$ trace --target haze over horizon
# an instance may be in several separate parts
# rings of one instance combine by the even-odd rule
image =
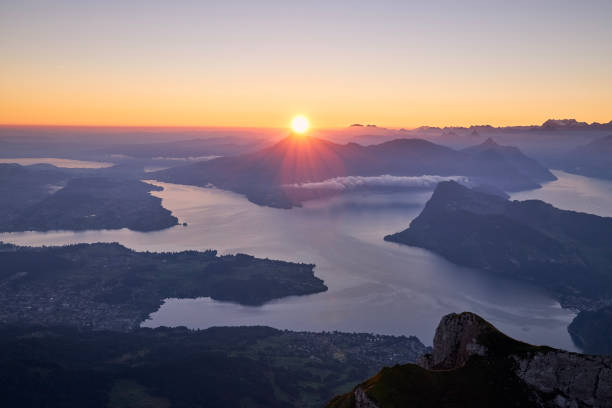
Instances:
[[[518,408],[612,407],[612,0],[379,0],[52,0],[0,0],[0,400],[3,406],[26,408],[138,407],[309,408]]]
[[[240,126],[222,125],[124,125],[103,124],[101,125],[95,124],[43,124],[0,123],[0,128],[10,129],[13,128],[34,128],[49,129],[58,128],[92,130],[103,129],[107,129],[108,131],[133,129],[136,130],[147,130],[172,131],[173,129],[180,130],[212,130],[226,131],[236,130],[255,131],[259,130],[264,131],[291,131],[290,125],[266,126],[252,126],[244,125]],[[314,127],[308,130],[308,135],[315,136],[321,132],[346,130],[351,128],[360,127],[367,129],[375,128],[381,130],[387,129],[391,131],[406,131],[417,130],[420,128],[460,128],[483,127],[490,126],[494,128],[532,127],[541,126],[548,121],[562,121],[575,120],[577,123],[590,125],[595,124],[609,124],[612,120],[604,119],[600,121],[587,122],[574,118],[557,118],[553,117],[544,119],[537,123],[521,123],[506,125],[493,125],[490,123],[473,123],[458,125],[451,124],[443,125],[438,125],[422,124],[414,127],[398,126],[387,126],[370,123],[361,123],[357,121],[344,125],[324,127]]]
[[[612,3],[605,1],[582,3],[563,1],[518,2],[474,1],[459,4],[447,1],[425,4],[385,2],[315,2],[291,3],[277,1],[212,3],[187,1],[176,4],[158,1],[125,3],[114,0],[103,3],[65,0],[56,2],[26,1],[0,4],[0,51],[4,57],[0,72],[0,123],[29,125],[286,127],[291,117],[299,112],[310,118],[315,128],[342,127],[354,122],[373,123],[383,127],[458,126],[485,124],[496,126],[539,124],[549,118],[573,118],[588,122],[608,122],[612,111],[612,77],[608,74],[612,61]]]

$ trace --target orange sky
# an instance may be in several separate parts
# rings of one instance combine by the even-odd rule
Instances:
[[[404,127],[484,124],[501,125],[539,124],[548,118],[572,117],[585,122],[612,120],[612,32],[610,3],[595,1],[580,5],[558,1],[552,10],[545,0],[536,6],[520,1],[515,5],[482,1],[471,11],[448,2],[442,7],[352,2],[330,6],[316,0],[300,9],[272,1],[253,9],[246,1],[237,9],[207,6],[205,2],[189,2],[179,7],[156,1],[137,7],[113,0],[99,4],[66,0],[56,2],[17,2],[0,6],[0,124],[106,125],[115,126],[241,126],[284,127],[297,112],[309,117],[314,127],[337,127],[359,122],[391,127]]]

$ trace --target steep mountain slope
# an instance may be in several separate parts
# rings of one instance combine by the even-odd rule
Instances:
[[[550,171],[535,160],[527,156],[519,149],[513,146],[503,146],[498,144],[491,138],[487,138],[484,142],[478,145],[467,148],[462,151],[475,155],[492,154],[497,154],[510,164],[522,174],[526,177],[531,178],[537,181],[552,181],[557,179]]]
[[[553,177],[550,173],[544,174],[539,167],[534,173],[532,163],[526,168],[521,168],[525,163],[507,158],[489,150],[478,154],[461,152],[420,139],[398,139],[372,146],[363,146],[353,143],[343,145],[312,137],[289,136],[271,147],[253,153],[231,157],[225,157],[153,173],[153,177],[162,181],[203,186],[212,185],[244,194],[253,202],[270,206],[290,208],[309,197],[295,190],[300,183],[320,182],[332,178],[350,176],[378,176],[382,175],[409,176],[435,175],[442,176],[468,176],[476,182],[492,184],[501,189],[511,191],[538,187],[540,182],[549,180]]]
[[[471,313],[449,314],[442,319],[435,333],[433,353],[425,356],[419,360],[418,365],[408,364],[385,368],[375,376],[358,386],[351,392],[335,398],[328,404],[327,408],[384,408],[415,407],[419,408],[538,407],[547,408],[560,407],[612,407],[612,358],[577,354],[545,347],[537,347],[517,341],[506,336],[480,317]]]
[[[574,342],[587,353],[598,354],[612,355],[612,306],[608,306],[597,310],[586,310],[579,313],[569,326],[568,330]]]

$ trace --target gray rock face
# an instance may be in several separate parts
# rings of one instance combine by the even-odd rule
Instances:
[[[470,356],[475,355],[485,356],[487,351],[486,347],[478,343],[478,336],[491,330],[491,325],[475,314],[469,313],[464,313],[460,314],[450,314],[443,317],[436,331],[433,343],[433,353],[424,355],[418,362],[420,366],[426,369],[449,369],[461,367],[467,362]]]
[[[554,396],[543,406],[550,407],[612,407],[612,358],[599,356],[583,355],[556,350],[545,352],[539,352],[527,357],[512,356],[517,364],[516,375],[535,390],[544,395]]]
[[[379,406],[369,399],[365,392],[361,388],[357,388],[354,392],[355,404],[355,408],[379,408]]]
[[[425,407],[448,408],[471,407],[485,408],[496,407],[513,408],[522,407],[549,408],[612,408],[612,357],[578,354],[546,347],[530,345],[513,339],[500,332],[492,325],[473,313],[461,313],[444,316],[435,333],[433,351],[418,362],[420,368],[411,364],[399,365],[384,369],[376,376],[356,387],[353,391],[334,399],[327,408],[370,408]]]
[[[535,399],[539,401],[541,407],[576,408],[589,407],[612,408],[612,357],[586,355],[551,349],[537,349],[533,352],[509,354],[515,365],[515,373],[533,391]],[[496,329],[483,319],[473,313],[462,313],[460,314],[450,314],[443,317],[435,333],[433,353],[422,356],[418,363],[421,367],[431,370],[446,370],[463,367],[472,355],[486,356],[488,351],[486,346],[479,343],[480,339],[485,339]]]

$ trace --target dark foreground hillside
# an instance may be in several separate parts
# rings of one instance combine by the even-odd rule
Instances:
[[[262,327],[213,328],[195,332],[184,328],[140,329],[129,333],[80,331],[74,329],[5,327],[0,327],[0,399],[3,407],[126,408],[185,407],[321,407],[335,394],[348,391],[359,381],[375,373],[381,366],[414,361],[427,350],[417,338],[362,334],[289,332]]]
[[[612,407],[612,357],[590,356],[522,343],[506,336],[480,317],[471,313],[446,315],[441,321],[435,335],[433,352],[420,359],[418,364],[398,365],[386,368],[348,393],[335,398],[328,404],[327,408],[441,408],[538,407],[543,408],[596,407]]]

